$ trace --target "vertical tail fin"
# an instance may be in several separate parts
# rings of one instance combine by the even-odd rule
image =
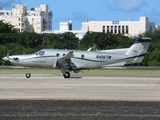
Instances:
[[[134,39],[137,41],[129,48],[129,50],[124,54],[127,55],[133,56],[133,60],[127,63],[127,64],[134,63],[138,63],[142,62],[143,59],[145,54],[147,51],[149,47],[151,42],[151,38],[138,38]]]
[[[149,38],[137,38],[135,39],[136,41],[129,49],[125,54],[126,55],[138,55],[136,56],[146,53],[150,45],[151,41],[151,39]]]

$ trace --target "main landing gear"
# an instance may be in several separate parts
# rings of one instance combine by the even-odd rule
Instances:
[[[70,74],[67,70],[65,74],[63,74],[64,78],[69,78],[70,76]]]

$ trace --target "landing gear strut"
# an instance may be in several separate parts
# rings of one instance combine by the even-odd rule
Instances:
[[[69,78],[70,76],[70,74],[67,70],[65,74],[63,74],[64,78]]]

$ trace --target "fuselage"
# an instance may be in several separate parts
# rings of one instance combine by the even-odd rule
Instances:
[[[125,61],[133,58],[135,57],[126,56],[123,54],[119,54],[107,52],[95,51],[86,51],[74,50],[73,56],[71,58],[71,62],[72,62],[76,65],[78,69],[90,69],[101,68],[103,65],[112,64]],[[28,67],[44,67],[53,68],[57,61],[57,59],[58,59],[66,55],[70,50],[49,49],[48,49],[43,49],[39,51],[32,54],[22,55],[17,55],[9,56],[10,60],[11,58],[10,62],[14,65],[18,65]]]

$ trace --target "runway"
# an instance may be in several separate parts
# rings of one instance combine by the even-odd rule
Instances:
[[[46,100],[107,100],[130,101],[160,101],[160,78],[158,77],[148,77],[142,76],[136,77],[128,76],[130,77],[122,76],[121,77],[115,76],[79,76],[81,77],[77,76],[67,79],[65,79],[61,76],[55,75],[41,75],[33,74],[31,78],[27,79],[24,75],[0,75],[0,99],[7,99],[12,100],[16,99],[27,100],[41,100],[39,99]]]
[[[61,75],[44,75],[32,74],[32,78],[28,79],[23,75],[4,75],[0,74],[0,119],[5,120],[41,120],[45,119],[50,120],[50,119],[59,120],[102,120],[106,119],[119,120],[152,120],[160,120],[160,80],[158,76],[136,76],[138,77],[132,76],[74,76],[68,79],[64,79]]]

